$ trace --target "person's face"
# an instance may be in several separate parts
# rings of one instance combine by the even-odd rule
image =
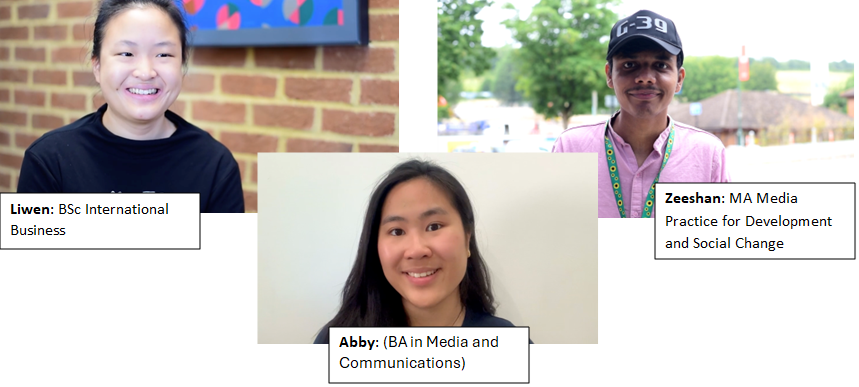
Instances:
[[[677,67],[677,57],[661,49],[650,49],[630,54],[618,54],[613,57],[613,66],[606,65],[607,85],[614,90],[622,110],[636,117],[646,117],[655,115],[666,111],[675,93],[680,91],[685,75],[685,70]]]
[[[452,297],[459,297],[459,286],[465,275],[470,253],[468,247],[470,236],[465,233],[460,215],[450,202],[445,194],[427,179],[417,178],[399,184],[390,191],[383,205],[379,231],[378,246],[379,256],[385,277],[406,303],[418,308],[431,308]]]
[[[179,31],[166,13],[153,7],[127,9],[114,16],[108,23],[105,29],[99,60],[93,59],[93,71],[96,80],[99,84],[112,116],[126,122],[143,123],[162,117],[167,109],[177,98],[182,86],[182,50]]]

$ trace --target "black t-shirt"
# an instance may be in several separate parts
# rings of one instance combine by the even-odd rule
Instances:
[[[497,317],[487,313],[477,312],[470,309],[466,309],[465,316],[461,327],[511,327],[516,326],[509,321],[505,319]],[[328,326],[325,326],[315,339],[313,344],[329,344],[329,333]],[[532,345],[534,343],[529,340]]]
[[[203,130],[189,123],[171,111],[165,111],[165,117],[176,126],[176,130],[169,138],[143,141],[132,140],[116,136],[103,125],[102,118],[107,108],[107,103],[96,111],[66,126],[46,133],[29,147],[25,153],[18,184],[18,193],[135,193],[152,192],[175,193],[200,193],[200,211],[204,213],[226,213],[245,212],[240,174],[237,163],[228,149]]]

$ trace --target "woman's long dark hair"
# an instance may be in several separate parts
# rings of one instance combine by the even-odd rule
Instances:
[[[459,287],[460,300],[467,309],[476,312],[494,314],[495,309],[488,271],[476,243],[475,220],[472,205],[463,186],[447,170],[429,161],[409,160],[394,167],[376,187],[371,196],[365,217],[356,260],[344,287],[340,310],[327,326],[356,327],[408,326],[408,319],[404,309],[401,295],[390,285],[383,272],[377,246],[382,207],[389,193],[396,185],[417,178],[426,178],[446,195],[460,215],[465,233],[470,236],[469,247],[471,254],[467,261],[466,273]],[[327,328],[322,334],[327,336]]]

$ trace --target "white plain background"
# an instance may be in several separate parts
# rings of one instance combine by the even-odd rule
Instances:
[[[477,244],[488,268],[498,308],[496,314],[518,326],[530,326],[534,343],[566,344],[597,343],[596,159],[594,154],[553,155],[549,154],[311,154],[267,153],[259,155],[259,310],[260,343],[300,344],[312,343],[317,333],[336,313],[340,305],[342,288],[354,262],[365,213],[372,190],[387,172],[401,162],[414,158],[433,161],[451,172],[467,190],[475,212]]]

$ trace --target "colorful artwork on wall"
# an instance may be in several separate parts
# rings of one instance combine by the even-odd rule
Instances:
[[[362,45],[368,43],[367,12],[367,0],[181,0],[190,28],[194,34],[192,41],[195,46],[284,46],[307,45]]]

